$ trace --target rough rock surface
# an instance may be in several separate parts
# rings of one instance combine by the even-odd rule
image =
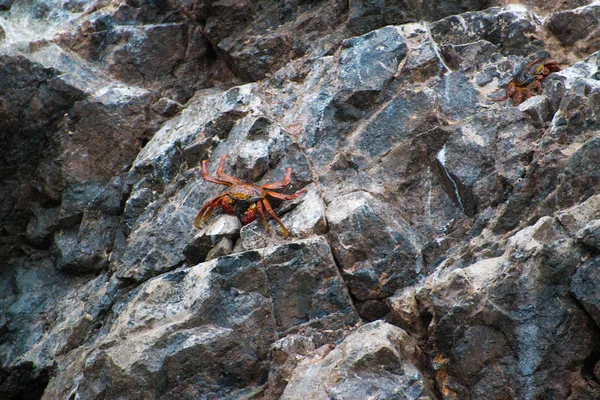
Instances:
[[[369,399],[600,399],[600,144],[600,64],[599,5],[588,0],[507,2],[503,0],[333,1],[267,0],[255,1],[151,0],[0,0],[0,399]],[[236,202],[233,216],[218,210],[197,230],[192,223],[203,204],[229,188],[201,179],[203,159],[212,176],[222,155],[228,155],[224,173],[258,185],[281,181],[291,166],[291,182],[277,193],[307,192],[293,200],[268,199],[290,233],[287,239],[271,217],[269,234],[260,218],[242,227],[241,219],[249,204]],[[563,69],[543,79],[542,92],[515,107],[512,100],[498,101],[517,70],[534,57],[556,60]]]
[[[427,370],[424,356],[416,341],[401,329],[383,321],[377,321],[362,326],[348,336],[335,348],[325,355],[318,354],[314,357],[302,361],[295,369],[281,398],[286,399],[295,399],[308,398],[318,400],[336,398],[377,398],[386,399],[397,398],[416,399],[436,397],[435,390],[428,377],[423,375],[419,368]]]

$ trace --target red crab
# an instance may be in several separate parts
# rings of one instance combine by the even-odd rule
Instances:
[[[208,169],[208,160],[202,161],[202,178],[207,181],[228,186],[228,190],[220,195],[206,202],[195,219],[194,226],[199,229],[201,222],[207,223],[209,217],[215,208],[221,206],[224,210],[230,214],[234,214],[233,204],[237,201],[245,202],[250,204],[243,221],[244,225],[254,221],[258,212],[263,221],[267,232],[271,232],[264,213],[265,211],[278,222],[282,229],[287,239],[289,232],[282,222],[274,212],[269,202],[266,197],[267,195],[277,199],[286,200],[294,199],[307,192],[306,188],[291,195],[287,195],[272,191],[274,189],[281,189],[290,184],[292,169],[288,167],[283,181],[270,183],[261,186],[249,183],[245,183],[234,177],[224,174],[224,168],[227,155],[223,155],[220,159],[216,172],[217,178],[209,176]]]
[[[524,100],[528,99],[536,94],[539,95],[542,91],[542,87],[541,83],[545,77],[551,73],[560,71],[557,61],[550,61],[546,63],[541,63],[541,58],[537,58],[527,64],[516,73],[508,85],[506,91],[506,95],[501,98],[492,100],[498,101],[502,101],[512,97],[516,106]]]

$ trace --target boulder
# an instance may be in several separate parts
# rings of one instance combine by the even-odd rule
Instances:
[[[423,277],[423,262],[419,237],[404,220],[387,205],[366,192],[356,192],[338,198],[328,205],[327,218],[330,229],[328,234],[332,244],[332,248],[350,292],[358,300],[378,299],[392,295],[396,290],[414,283]]]
[[[289,381],[281,398],[285,399],[308,398],[314,399],[347,398],[390,398],[394,397],[410,399],[435,398],[437,393],[427,375],[423,359],[423,354],[412,338],[399,328],[381,321],[377,321],[360,327],[332,350],[304,360],[296,368]]]

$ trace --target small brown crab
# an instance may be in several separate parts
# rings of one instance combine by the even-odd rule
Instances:
[[[228,213],[233,215],[234,211],[233,204],[237,201],[245,202],[250,204],[242,223],[245,225],[255,220],[258,213],[262,219],[267,231],[271,232],[264,213],[265,211],[278,222],[282,229],[287,239],[289,232],[282,222],[274,212],[266,196],[270,196],[277,199],[286,200],[294,199],[307,192],[305,189],[299,191],[291,195],[282,194],[271,190],[284,188],[290,183],[292,170],[291,168],[287,168],[283,181],[270,183],[261,186],[243,182],[232,176],[224,174],[225,161],[228,155],[223,155],[220,159],[216,172],[217,178],[209,176],[208,169],[208,160],[202,161],[202,178],[207,181],[228,186],[228,190],[220,195],[206,202],[195,219],[194,224],[196,228],[200,229],[201,222],[207,223],[209,217],[215,208],[220,206]]]
[[[501,101],[512,98],[516,106],[524,100],[528,99],[534,95],[539,95],[542,91],[542,87],[541,83],[545,77],[551,73],[560,71],[557,61],[551,61],[544,63],[541,62],[541,58],[537,58],[527,64],[516,73],[508,85],[505,96],[492,100]]]

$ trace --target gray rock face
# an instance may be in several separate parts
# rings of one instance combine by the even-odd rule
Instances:
[[[597,324],[600,320],[600,299],[598,290],[598,286],[600,277],[598,275],[598,257],[595,257],[582,264],[572,278],[570,287],[576,298],[581,303]]]
[[[581,380],[569,389],[559,382],[550,384],[554,368],[567,370],[567,363],[574,361],[573,354],[580,354],[579,363],[583,363],[587,354],[598,345],[594,332],[598,329],[569,293],[568,281],[580,264],[584,253],[552,217],[543,217],[537,223],[518,232],[508,240],[503,254],[498,257],[484,259],[463,268],[454,269],[442,278],[435,280],[415,294],[420,308],[432,316],[427,335],[428,345],[433,349],[439,363],[436,367],[438,382],[442,382],[442,391],[451,398],[472,399],[487,395],[498,398],[509,396],[516,398],[568,398],[570,390],[575,390],[578,396],[592,398],[598,393],[594,386],[588,387],[583,376],[571,375],[570,379]],[[407,302],[404,295],[393,301],[400,305]],[[564,342],[570,342],[569,356],[565,352]],[[396,316],[405,322],[404,313]],[[549,370],[542,365],[553,365]]]
[[[557,13],[553,14],[544,25],[550,32],[556,36],[562,45],[573,47],[575,52],[579,55],[585,56],[596,49],[600,38],[597,33],[584,29],[585,26],[593,26],[599,22],[600,14],[600,8],[597,4],[581,8]]]
[[[313,348],[336,339],[359,320],[325,241],[320,238],[222,257],[191,267],[167,273],[149,280],[131,292],[128,301],[119,306],[118,316],[111,324],[110,332],[93,348],[71,353],[64,365],[75,362],[83,369],[84,379],[79,379],[67,373],[59,373],[56,384],[47,391],[46,396],[61,397],[76,394],[82,397],[117,397],[125,391],[136,391],[135,398],[190,397],[220,398],[238,390],[241,396],[263,385],[269,367],[269,349],[280,333],[297,332],[308,336]]]
[[[600,60],[598,52],[598,5],[586,0],[510,3],[506,1],[308,1],[286,0],[243,1],[0,1],[0,299],[0,399],[343,399],[600,399],[600,301],[598,297],[600,236],[600,174],[597,165],[600,142]],[[499,101],[516,72],[534,58],[556,61],[562,69],[543,78],[540,92],[515,107],[512,99]],[[226,192],[241,197],[226,211],[220,203],[198,230],[192,223],[203,205]],[[270,190],[263,208],[269,233],[254,204],[263,194],[248,194],[223,174]],[[213,181],[202,178],[204,159]],[[246,213],[256,212],[257,219],[244,225]],[[227,155],[223,171],[216,171],[223,155]],[[283,197],[306,190],[291,201]],[[273,213],[289,231],[287,238]]]
[[[399,64],[406,55],[408,49],[400,32],[395,27],[385,27],[362,36],[345,40],[340,58],[340,64],[338,78],[341,83],[341,89],[359,93],[366,91],[381,91],[387,81],[393,77]]]
[[[330,228],[329,234],[335,256],[339,263],[346,282],[352,295],[359,300],[378,299],[392,295],[396,290],[414,283],[424,276],[424,267],[418,238],[405,220],[398,216],[394,217],[393,210],[366,192],[355,192],[336,199],[330,203],[327,215]]]
[[[417,368],[423,364],[423,354],[412,338],[399,328],[381,321],[377,321],[360,327],[335,348],[325,355],[302,361],[295,369],[281,398],[286,399],[308,398],[313,399],[348,398],[399,398],[410,399],[435,398],[435,392],[428,378]],[[365,342],[365,336],[370,337]]]

